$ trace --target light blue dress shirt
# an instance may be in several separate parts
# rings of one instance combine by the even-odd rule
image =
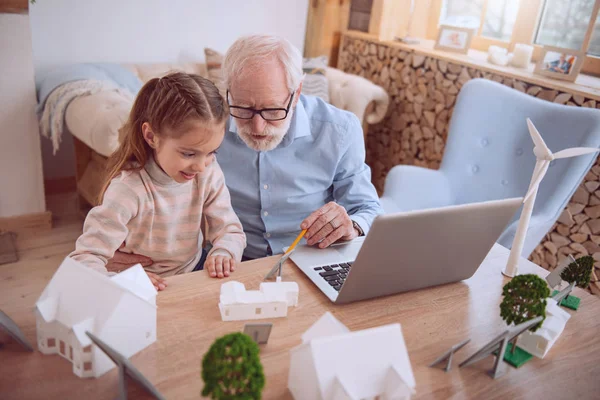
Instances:
[[[243,255],[248,258],[258,258],[283,252],[283,248],[289,246],[300,232],[300,223],[313,212],[331,201],[335,201],[346,209],[351,218],[367,233],[376,215],[383,213],[376,191],[371,182],[371,170],[365,163],[365,148],[362,127],[357,117],[352,113],[338,109],[315,97],[301,95],[296,107],[289,130],[277,148],[266,152],[259,152],[248,147],[237,134],[237,128],[232,118],[228,121],[224,140],[218,152],[217,159],[224,173],[227,186],[231,195],[232,205],[242,224],[247,237],[247,247]]]

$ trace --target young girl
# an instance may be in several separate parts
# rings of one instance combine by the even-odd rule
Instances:
[[[106,264],[116,250],[148,256],[155,262],[144,269],[157,289],[162,290],[166,286],[162,277],[201,269],[202,243],[205,238],[213,245],[204,264],[212,277],[228,276],[240,260],[247,241],[238,218],[232,209],[223,174],[214,156],[223,139],[228,112],[226,104],[213,83],[199,76],[182,73],[173,73],[166,76],[148,81],[139,92],[122,132],[122,144],[109,159],[107,180],[102,191],[101,204],[89,211],[84,224],[83,233],[76,242],[76,249],[69,257],[107,274]]]

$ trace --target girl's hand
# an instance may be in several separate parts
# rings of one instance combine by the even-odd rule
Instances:
[[[160,291],[165,289],[167,285],[166,281],[161,277],[158,275],[151,272],[146,271],[146,272],[152,283],[157,291]]]
[[[205,262],[205,268],[208,272],[211,277],[216,277],[221,278],[229,276],[231,272],[235,271],[236,265],[235,260],[227,256],[216,255],[218,256],[209,256]]]

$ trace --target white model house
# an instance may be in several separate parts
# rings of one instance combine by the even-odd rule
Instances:
[[[299,289],[297,283],[293,282],[283,282],[278,278],[277,282],[262,282],[260,285],[260,290],[246,290],[244,284],[236,281],[232,281],[222,284],[221,289],[219,307],[223,321],[246,320],[272,318],[283,317],[287,316],[288,306],[297,306]]]
[[[296,400],[316,400],[369,399],[392,400],[409,399],[415,392],[416,383],[403,337],[400,324],[393,324],[352,332],[327,311],[303,336],[303,343],[290,351],[291,359],[288,381],[288,388]]]
[[[58,269],[36,303],[37,339],[39,350],[45,354],[58,354],[73,363],[73,373],[80,377],[98,377],[116,366],[101,350],[94,346],[85,332],[88,331],[100,338],[124,356],[128,358],[156,341],[156,290],[142,267],[137,265],[110,277],[87,267],[67,257]]]
[[[569,313],[559,307],[556,300],[547,297],[546,317],[540,328],[534,332],[527,331],[520,335],[517,344],[518,347],[539,358],[544,358],[547,353],[563,331],[567,322],[570,317]]]

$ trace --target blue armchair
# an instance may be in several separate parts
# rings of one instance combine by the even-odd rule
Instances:
[[[541,134],[549,148],[554,152],[569,147],[600,147],[600,110],[561,105],[538,99],[492,81],[483,79],[473,79],[465,84],[460,91],[450,123],[445,152],[439,170],[403,165],[394,166],[387,175],[381,202],[386,213],[398,212],[522,196],[527,192],[535,163],[532,141],[527,129],[526,118],[530,118]],[[527,257],[540,242],[556,221],[596,159],[596,153],[552,162],[539,190],[522,255]],[[511,248],[520,213],[520,209],[498,240],[501,245]]]

